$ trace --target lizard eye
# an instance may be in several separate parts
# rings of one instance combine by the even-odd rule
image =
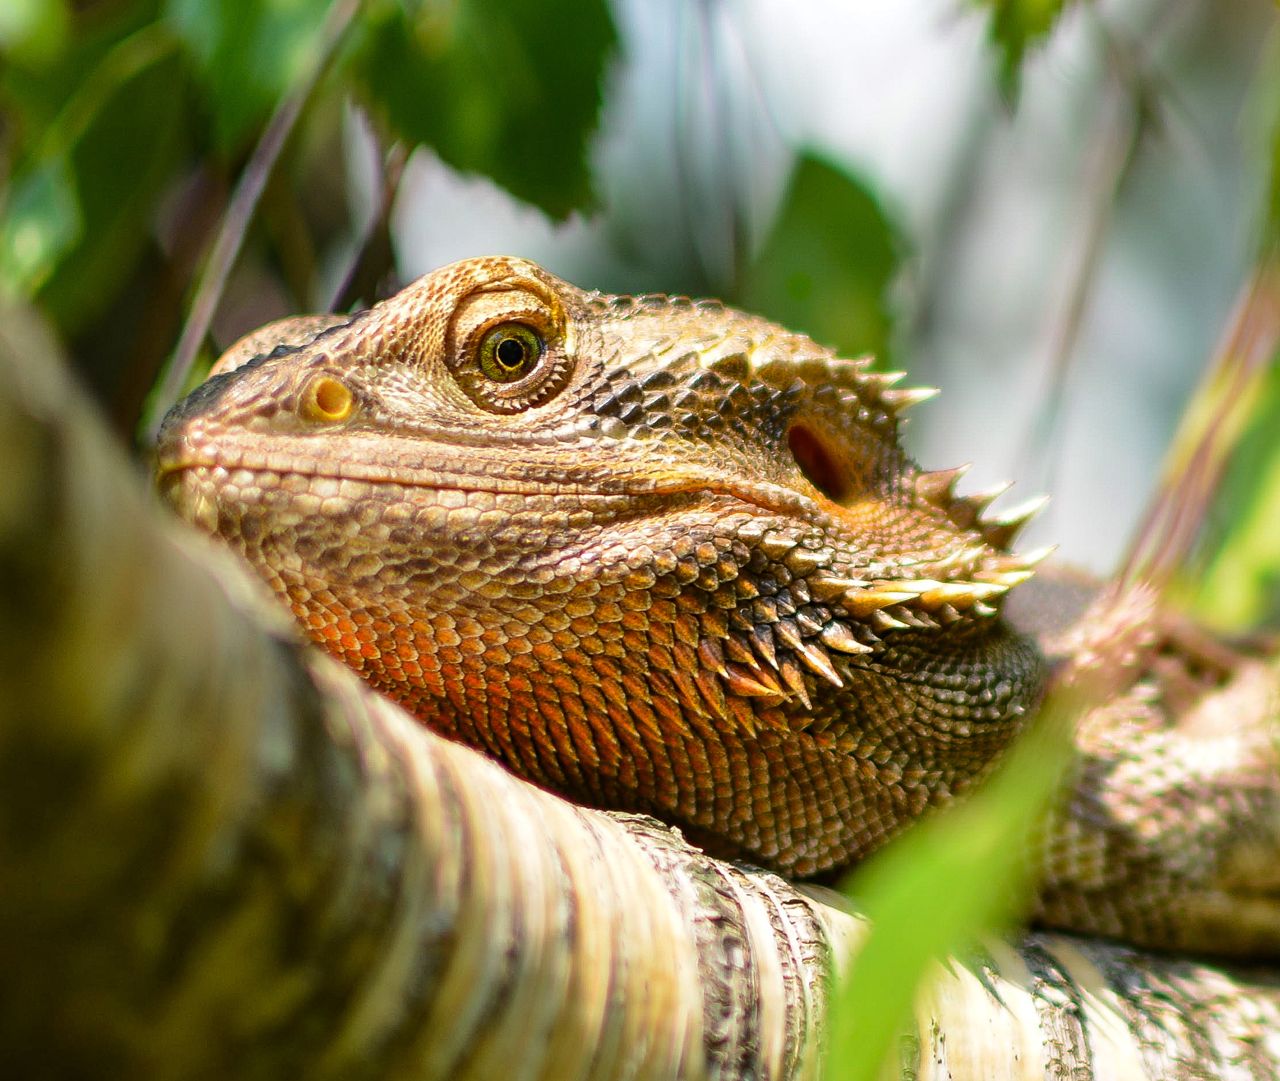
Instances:
[[[485,377],[497,383],[511,383],[523,378],[538,365],[545,351],[545,342],[535,329],[526,324],[514,322],[497,325],[485,333],[478,346],[478,363]]]
[[[573,332],[560,301],[537,282],[521,282],[477,291],[459,300],[452,317],[446,341],[446,361],[462,390],[479,407],[491,413],[514,415],[547,403],[567,385],[575,369]]]

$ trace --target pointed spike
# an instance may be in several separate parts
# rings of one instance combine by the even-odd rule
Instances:
[[[1026,581],[1035,575],[1033,570],[991,570],[981,572],[975,576],[978,580],[1001,586],[1006,591]]]
[[[936,588],[931,589],[920,595],[921,605],[929,609],[945,606],[957,608],[967,608],[976,602],[992,598],[1006,592],[1008,587],[1001,583],[989,582],[951,582],[938,584]]]
[[[905,378],[907,373],[903,371],[894,371],[876,372],[863,372],[862,379],[864,384],[868,384],[878,391],[882,393],[888,390]]]
[[[728,665],[725,684],[732,693],[744,697],[751,697],[774,698],[785,697],[780,688],[767,686],[753,678],[751,673],[744,669],[734,665]]]
[[[802,642],[797,649],[797,654],[804,662],[810,671],[826,680],[836,688],[844,688],[844,682],[834,667],[829,656],[824,649],[810,642]]]
[[[890,617],[900,624],[903,629],[922,629],[928,625],[925,620],[922,613],[916,612],[904,606],[897,606]]]
[[[755,652],[763,661],[776,670],[779,666],[774,646],[774,639],[771,630],[772,624],[759,624],[751,631],[751,641]]]
[[[916,594],[913,592],[884,590],[876,591],[865,590],[846,594],[841,600],[842,607],[855,618],[864,618],[881,609],[908,602],[915,599]]]
[[[937,396],[940,392],[938,388],[924,387],[914,387],[916,388],[888,389],[881,393],[881,401],[892,414],[901,414],[911,407]]]
[[[1023,553],[1016,553],[1006,558],[1010,561],[1006,564],[1009,570],[1029,570],[1036,566],[1057,550],[1058,544],[1051,544]]]
[[[701,695],[702,700],[708,705],[715,716],[723,720],[729,720],[728,708],[721,680],[717,678],[715,674],[705,669],[698,669],[695,674],[694,680]]]
[[[996,615],[997,609],[980,601],[974,604],[971,611],[974,615],[981,617],[990,617]]]
[[[913,482],[917,494],[928,503],[937,506],[946,506],[954,496],[955,484],[972,468],[968,463],[954,468],[920,472],[916,475]]]
[[[825,624],[816,617],[812,609],[800,609],[793,618],[805,638],[819,634]]]
[[[833,621],[825,626],[818,636],[827,647],[843,653],[854,654],[862,654],[874,652],[874,648],[859,641],[845,625],[837,621]]]
[[[948,509],[949,516],[956,525],[963,529],[970,529],[978,525],[981,514],[992,502],[1011,487],[1011,482],[1004,482],[989,488],[955,499]]]
[[[982,509],[987,507],[1012,487],[1013,481],[1004,481],[965,496],[965,501]]]
[[[787,658],[782,661],[780,668],[780,674],[788,690],[799,698],[807,710],[812,707],[804,677],[803,671],[794,660]]]
[[[724,646],[725,652],[729,659],[739,664],[754,667],[758,663],[748,644],[739,637],[735,635],[727,639]]]
[[[873,612],[870,621],[872,627],[879,631],[907,629],[909,625],[892,616],[885,610]]]
[[[752,622],[753,626],[758,627],[776,622],[779,617],[779,607],[777,599],[771,596],[758,599],[752,603],[751,608]]]
[[[874,592],[897,594],[901,593],[913,598],[931,589],[938,587],[941,583],[933,579],[927,578],[914,578],[912,579],[889,579],[872,583],[870,589]]]
[[[705,638],[699,643],[697,651],[704,667],[722,677],[725,673],[725,659],[723,650],[719,642],[710,638]]]
[[[813,598],[819,601],[833,601],[843,597],[848,593],[865,589],[869,583],[865,581],[823,574],[808,579],[808,585]]]
[[[803,646],[803,640],[798,628],[792,620],[782,620],[772,626],[775,641],[781,644],[786,649],[798,650]]]
[[[952,624],[962,619],[962,617],[955,607],[949,604],[941,604],[933,614],[942,624],[947,625]]]
[[[1022,529],[1043,510],[1049,501],[1049,497],[1045,495],[1027,500],[996,517],[980,521],[979,526],[986,541],[994,547],[1007,551]]]
[[[734,695],[727,700],[727,705],[739,728],[750,737],[755,737],[757,733],[757,718],[750,705],[750,698]]]

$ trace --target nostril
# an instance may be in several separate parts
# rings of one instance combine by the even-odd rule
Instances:
[[[307,419],[319,422],[334,423],[347,419],[353,411],[354,401],[351,390],[339,380],[330,376],[319,376],[309,383],[302,397],[301,412]]]
[[[820,436],[802,424],[794,424],[787,433],[788,447],[802,474],[819,491],[834,502],[842,502],[853,494],[853,488],[847,471],[841,465],[837,457]]]

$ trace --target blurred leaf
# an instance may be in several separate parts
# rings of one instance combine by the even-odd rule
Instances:
[[[999,86],[1007,100],[1015,102],[1020,88],[1021,69],[1028,49],[1042,42],[1048,35],[1065,7],[1065,0],[979,0],[980,5],[991,10],[990,35],[999,52]]]
[[[181,63],[170,37],[154,30],[137,33],[110,51],[83,82],[15,180],[0,247],[0,281],[8,291],[36,297],[66,333],[111,302],[147,240],[149,213],[176,165],[186,84]]]
[[[74,180],[69,173],[66,157],[44,164],[21,177],[13,188],[0,223],[0,293],[8,297],[31,297],[48,279],[59,261],[81,235],[82,225]]]
[[[66,0],[5,0],[0,5],[0,53],[13,60],[30,65],[43,65],[60,52],[66,43],[69,20]]]
[[[376,106],[380,106],[398,137],[430,145],[451,167],[488,176],[513,194],[559,219],[588,204],[591,196],[585,152],[598,116],[602,75],[616,36],[605,0],[549,0],[535,5],[524,0],[460,0],[448,5],[423,5],[415,16],[398,7],[384,9],[363,59],[362,77]]]
[[[917,989],[932,965],[969,952],[983,935],[1006,928],[1025,910],[1033,883],[1026,847],[1033,827],[1054,800],[1071,756],[1070,732],[1080,706],[1076,696],[1058,693],[1047,702],[1033,725],[986,784],[967,801],[925,820],[857,870],[845,888],[869,922],[870,930],[848,976],[833,995],[827,1075],[847,1081],[871,1081],[884,1076],[883,1065],[908,1019]]]
[[[269,115],[272,109],[307,68],[308,59],[318,47],[330,0],[173,0],[167,0],[166,15],[195,60],[212,109],[215,137],[224,149],[233,148]]]
[[[737,302],[851,356],[872,352],[884,358],[892,322],[885,294],[899,267],[901,246],[898,234],[870,192],[846,172],[811,154],[798,159],[788,190],[769,237],[743,276]]]
[[[1211,556],[1181,584],[1180,593],[1186,596],[1199,618],[1220,629],[1240,631],[1264,624],[1280,628],[1280,470],[1280,444],[1275,436],[1280,429],[1280,357],[1265,371],[1249,423],[1221,483],[1214,508],[1214,516],[1205,545]]]

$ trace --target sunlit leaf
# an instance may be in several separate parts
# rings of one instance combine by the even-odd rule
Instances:
[[[1077,702],[1062,695],[1048,703],[1034,725],[987,784],[968,801],[920,824],[856,871],[846,888],[871,926],[850,974],[833,996],[828,1074],[846,1081],[872,1081],[883,1076],[883,1066],[899,1034],[907,1026],[918,987],[933,965],[971,950],[983,935],[1007,927],[1025,909],[1032,884],[1026,847],[1031,825],[1050,807],[1070,759],[1070,720],[1076,716]]]
[[[843,170],[815,156],[806,154],[799,159],[772,231],[743,278],[737,302],[853,356],[868,352],[885,356],[892,321],[885,293],[898,270],[902,246],[894,227],[869,190]]]
[[[601,81],[616,35],[604,0],[551,0],[533,5],[525,0],[461,0],[449,5],[424,5],[417,16],[396,6],[383,11],[360,67],[373,104],[385,115],[395,133],[409,141],[429,144],[451,167],[488,176],[516,196],[559,218],[590,203],[590,190],[586,151],[599,111]]]

